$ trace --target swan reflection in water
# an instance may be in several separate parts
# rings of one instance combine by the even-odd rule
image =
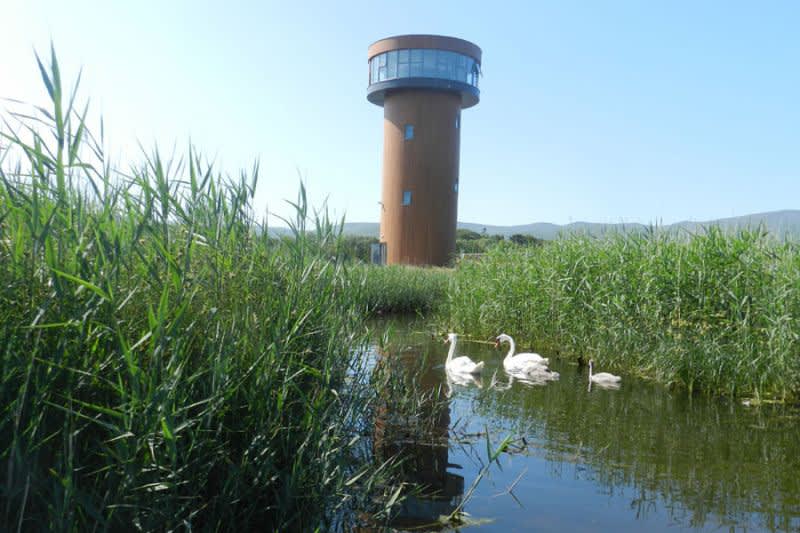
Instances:
[[[497,376],[497,371],[493,375],[489,387],[493,389],[503,391],[511,389],[515,381],[525,385],[534,387],[541,386],[545,386],[550,382],[558,380],[560,376],[558,372],[547,371],[543,372],[528,373],[522,372],[505,372],[508,378],[508,382],[502,382]]]
[[[451,399],[455,386],[468,387],[475,387],[479,389],[483,388],[483,381],[481,375],[469,374],[465,374],[451,371],[447,369],[445,370],[446,384],[445,396]]]

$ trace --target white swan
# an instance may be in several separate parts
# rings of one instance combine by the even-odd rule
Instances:
[[[454,333],[450,333],[445,343],[450,343],[450,347],[447,358],[445,363],[445,367],[448,372],[463,374],[480,374],[484,366],[483,362],[476,363],[466,356],[453,357],[456,349],[457,335]]]
[[[504,368],[510,373],[521,373],[536,372],[535,367],[543,367],[545,371],[549,363],[549,359],[535,353],[526,353],[514,354],[515,350],[515,343],[512,337],[503,333],[496,337],[495,347],[499,347],[502,342],[508,342],[510,345],[509,351],[503,361]]]
[[[593,374],[593,360],[589,360],[589,383],[594,383],[600,386],[611,387],[617,387],[621,384],[622,377],[605,372]]]

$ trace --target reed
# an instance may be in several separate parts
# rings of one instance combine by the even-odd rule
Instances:
[[[367,335],[345,262],[327,252],[341,235],[340,227],[322,216],[310,217],[302,187],[290,238],[272,241],[251,210],[259,165],[235,179],[222,175],[191,147],[183,158],[165,160],[156,149],[128,171],[117,168],[107,160],[102,134],[96,138],[87,126],[87,110],[64,88],[54,52],[48,65],[38,62],[50,99],[50,108],[8,114],[0,146],[0,470],[0,529],[69,531],[110,530],[236,529],[270,531],[326,529],[350,509],[366,510],[388,488],[391,476],[386,464],[371,465],[368,445],[364,447],[364,419],[380,388],[361,361]]]
[[[395,265],[391,266],[355,265],[351,270],[353,284],[362,309],[367,315],[397,313],[432,314],[438,305],[445,301],[451,270],[440,268]]]
[[[800,260],[796,243],[779,242],[759,230],[725,233],[715,227],[687,237],[670,235],[655,230],[639,235],[602,237],[572,236],[536,248],[495,247],[480,261],[460,263],[449,284],[447,304],[441,308],[440,320],[455,330],[485,337],[506,331],[522,343],[554,355],[595,360],[605,368],[626,371],[695,390],[732,395],[797,399],[800,394]]]

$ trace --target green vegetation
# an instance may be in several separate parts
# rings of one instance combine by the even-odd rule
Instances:
[[[386,483],[387,467],[371,463],[370,446],[364,446],[365,415],[379,399],[380,379],[367,372],[361,356],[367,336],[346,264],[328,252],[337,246],[338,228],[321,216],[307,229],[307,208],[302,188],[291,238],[272,240],[253,218],[251,203],[259,168],[234,180],[221,176],[192,149],[181,161],[164,161],[157,151],[129,171],[119,171],[106,160],[103,144],[85,125],[86,110],[64,92],[55,54],[49,68],[39,64],[53,106],[33,111],[37,116],[14,115],[20,121],[3,134],[0,152],[0,416],[0,529],[44,531],[222,529],[272,531],[326,529],[349,509],[367,510],[397,493]]]
[[[479,261],[461,263],[453,275],[441,319],[452,329],[487,337],[502,331],[512,334],[521,344],[572,357],[593,358],[605,369],[627,370],[668,383],[725,394],[767,396],[783,399],[800,397],[800,255],[795,244],[779,243],[759,231],[728,234],[714,228],[686,239],[655,232],[627,237],[616,235],[601,239],[582,236],[570,237],[533,248],[497,246]]]
[[[483,254],[487,252],[492,248],[503,242],[509,242],[521,246],[538,246],[546,242],[530,235],[522,234],[514,234],[506,239],[501,235],[490,235],[478,233],[467,229],[458,229],[456,245],[457,254]]]
[[[456,248],[457,254],[481,254],[485,253],[494,246],[503,241],[503,237],[499,235],[487,235],[464,229],[458,229],[456,236]]]
[[[378,239],[374,237],[351,235],[343,235],[337,252],[339,257],[350,260],[365,263],[370,263],[370,255],[371,245],[379,243]]]
[[[522,246],[540,246],[546,242],[541,239],[539,239],[531,235],[523,234],[514,234],[509,237],[509,241],[515,244]]]
[[[359,301],[361,309],[367,314],[406,313],[429,313],[445,300],[450,274],[450,270],[439,268],[425,268],[406,266],[386,266],[358,265],[351,269],[354,294]]]

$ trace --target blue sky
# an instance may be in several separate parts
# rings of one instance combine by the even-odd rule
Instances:
[[[800,206],[800,2],[765,2],[468,2],[273,2],[0,0],[0,95],[40,103],[44,96],[33,56],[34,48],[45,53],[52,37],[68,80],[83,66],[82,89],[97,116],[104,116],[106,131],[119,159],[130,160],[138,146],[185,147],[190,140],[232,174],[259,158],[263,172],[256,199],[257,210],[287,214],[283,199],[294,199],[301,174],[316,205],[327,199],[330,209],[352,221],[378,221],[382,154],[382,110],[366,102],[367,46],[381,37],[405,33],[435,33],[463,37],[480,45],[484,53],[480,105],[463,112],[459,220],[504,225],[543,221],[639,222],[701,220]]]

